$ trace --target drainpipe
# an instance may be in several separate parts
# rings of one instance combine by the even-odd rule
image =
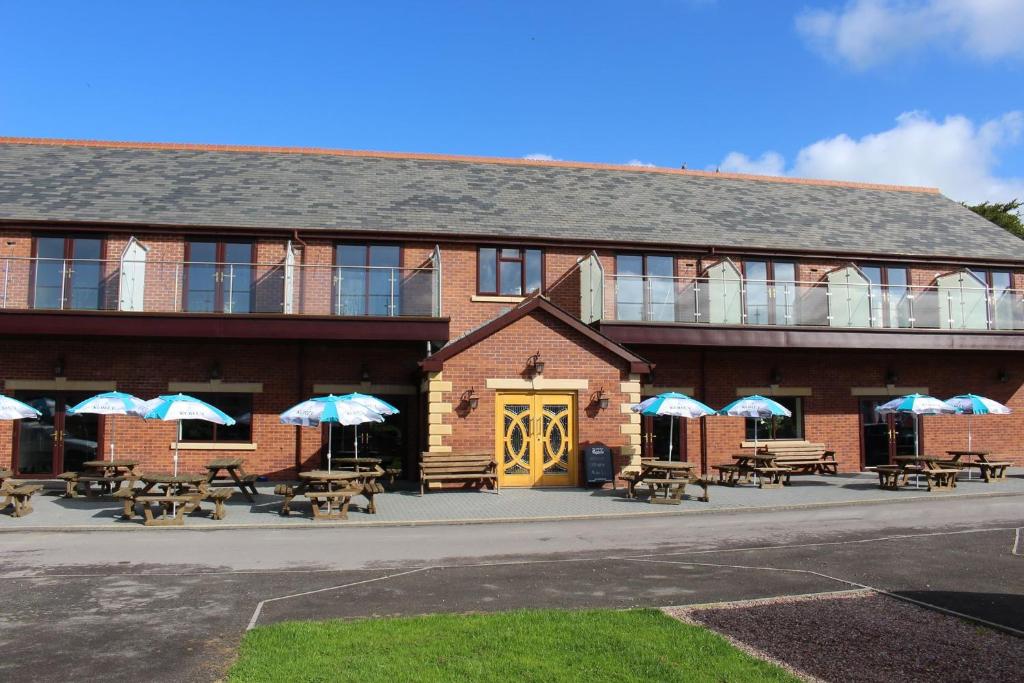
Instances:
[[[707,416],[700,417],[700,464],[702,476],[706,476],[708,470],[707,455]],[[700,351],[700,392],[701,400],[707,402],[706,362],[706,351],[702,348]]]
[[[297,373],[296,371],[297,383],[296,402],[302,401],[305,384],[306,354],[306,343],[303,339],[298,342],[297,357]],[[296,477],[301,470],[302,466],[302,426],[295,425],[295,465]]]

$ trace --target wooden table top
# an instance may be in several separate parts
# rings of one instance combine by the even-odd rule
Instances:
[[[244,463],[244,458],[222,458],[211,461],[204,466],[208,469],[228,469],[241,467]]]
[[[299,473],[299,478],[304,480],[321,481],[346,481],[359,478],[363,478],[369,475],[373,475],[373,472],[362,472],[342,471],[334,470],[330,471],[324,470],[313,470]]]
[[[972,450],[964,449],[962,450],[947,450],[946,453],[950,455],[963,456],[987,456],[992,452],[985,450]]]
[[[678,470],[695,468],[697,465],[694,463],[678,461],[658,460],[641,459],[641,465],[652,468],[663,469],[673,469]]]
[[[86,461],[82,463],[84,467],[92,469],[109,468],[133,468],[139,465],[139,461],[123,460],[112,460],[108,461],[104,460],[94,460],[92,461]]]
[[[736,460],[750,460],[764,462],[768,462],[776,460],[779,456],[774,454],[762,453],[743,453],[741,454],[735,454],[731,457]]]
[[[141,476],[142,481],[147,483],[164,484],[201,484],[206,482],[206,476],[198,474],[177,474],[177,475],[165,473],[150,473]]]
[[[382,459],[374,457],[361,457],[357,458],[353,457],[334,457],[331,462],[347,465],[378,465],[382,463]]]

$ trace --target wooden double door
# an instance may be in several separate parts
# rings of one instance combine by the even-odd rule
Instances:
[[[502,486],[522,487],[541,486],[575,486],[578,480],[576,432],[576,398],[574,394],[529,393],[525,394],[498,394],[496,408],[496,447],[499,481]]]

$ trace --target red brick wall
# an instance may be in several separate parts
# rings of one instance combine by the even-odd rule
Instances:
[[[257,451],[182,450],[179,463],[183,471],[202,471],[203,463],[221,456],[245,457],[249,471],[274,477],[294,476],[296,429],[301,437],[303,468],[317,465],[321,447],[321,430],[312,428],[300,428],[280,424],[278,414],[292,405],[311,396],[314,383],[359,384],[364,367],[374,384],[416,386],[422,347],[418,344],[306,343],[304,352],[294,343],[238,343],[207,341],[177,342],[159,341],[121,342],[93,339],[70,342],[7,338],[0,360],[0,379],[53,380],[56,358],[63,358],[67,380],[117,381],[117,388],[146,399],[168,392],[168,382],[208,382],[212,365],[218,364],[223,383],[262,382],[264,391],[253,395],[253,441],[259,445]],[[175,424],[118,416],[116,430],[118,454],[140,459],[146,469],[163,470],[170,467],[173,452],[169,447],[175,438]],[[12,465],[14,423],[0,423],[0,469]],[[104,441],[101,446],[106,454],[110,446]],[[415,428],[409,437],[416,441]]]
[[[621,392],[621,383],[629,379],[628,367],[622,359],[546,314],[534,312],[445,362],[442,380],[452,382],[451,403],[457,408],[463,393],[471,387],[479,398],[478,407],[473,411],[461,410],[445,415],[444,424],[452,425],[452,434],[444,440],[444,445],[450,445],[454,452],[494,452],[496,431],[495,412],[496,391],[485,388],[487,378],[511,379],[523,377],[529,356],[539,352],[545,362],[544,379],[588,379],[588,391],[579,391],[577,402],[577,442],[582,446],[592,442],[601,442],[612,448],[617,457],[616,469],[628,464],[629,458],[621,455],[621,448],[628,440],[619,427],[629,421],[629,416],[621,412],[619,405],[629,400],[628,395]],[[609,408],[599,410],[590,405],[591,395],[603,388],[610,400]]]
[[[662,347],[646,347],[633,349],[656,364],[654,383],[660,386],[694,386],[696,395],[714,408],[720,408],[736,398],[736,387],[767,386],[773,368],[781,375],[780,387],[811,387],[813,394],[803,399],[805,438],[824,443],[836,451],[842,469],[849,472],[861,469],[860,398],[851,395],[851,387],[883,387],[890,369],[898,373],[898,386],[927,387],[931,395],[942,398],[969,392],[988,396],[1011,407],[1016,412],[1007,416],[978,416],[973,419],[974,444],[1024,466],[1024,450],[1020,446],[1024,437],[1024,360],[1012,354],[959,353],[884,353],[849,351],[706,351],[705,364],[706,395],[701,396],[700,352]],[[939,453],[966,445],[967,418],[960,416],[922,416],[922,452]],[[744,422],[742,418],[712,417],[707,419],[708,465],[730,462],[744,437]],[[699,459],[700,441],[698,422],[692,422],[687,434],[690,460]],[[1001,383],[998,372],[1006,371],[1010,380]]]

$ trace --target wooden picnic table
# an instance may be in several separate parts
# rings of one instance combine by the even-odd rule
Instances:
[[[1006,469],[1012,464],[1007,461],[995,461],[988,459],[992,452],[985,450],[954,449],[945,451],[950,456],[950,460],[940,462],[945,466],[968,470],[968,478],[971,479],[971,471],[974,467],[981,472],[986,483],[992,483],[1006,480]],[[962,460],[962,458],[975,458],[972,460]]]
[[[734,466],[715,466],[719,471],[719,478],[721,483],[734,486],[738,483],[741,476],[748,482],[753,474],[760,488],[779,488],[790,483],[791,468],[780,465],[778,461],[779,455],[769,452],[758,451],[754,452],[735,454],[731,457],[735,460]],[[724,478],[728,474],[728,481]]]
[[[234,490],[230,488],[210,488],[206,475],[198,474],[176,474],[151,473],[139,476],[143,486],[137,490],[129,486],[112,494],[123,501],[124,508],[123,515],[124,519],[133,519],[135,504],[142,504],[146,525],[184,525],[184,515],[201,509],[201,502],[209,501],[214,503],[213,518],[219,520],[224,518],[226,514],[225,502],[232,496]],[[155,515],[153,509],[154,505],[160,513]]]
[[[657,504],[680,504],[687,484],[697,484],[705,490],[701,500],[708,501],[707,484],[694,476],[695,463],[650,459],[641,459],[639,476],[627,480],[627,498],[636,498],[636,485],[641,483],[646,485],[650,491],[649,502]]]
[[[311,500],[314,518],[346,519],[350,497],[362,494],[367,500],[366,513],[376,514],[375,495],[384,491],[377,479],[384,473],[379,467],[372,470],[353,471],[339,470],[316,470],[299,473],[300,485],[283,484],[275,488],[275,493],[284,496],[280,514],[285,515],[290,513],[290,503],[296,495],[304,495]],[[339,499],[341,509],[333,515],[330,510],[331,499]],[[327,503],[326,510],[320,504],[321,499]]]
[[[244,470],[244,458],[223,458],[214,460],[206,464],[207,474],[206,480],[207,484],[222,483],[232,484],[238,488],[250,503],[254,502],[253,496],[257,494],[255,486],[257,475],[247,474]],[[217,478],[222,469],[228,476]]]
[[[95,494],[106,495],[120,489],[121,484],[126,482],[130,487],[140,476],[137,470],[140,462],[132,460],[93,460],[83,462],[83,472],[65,472],[58,476],[65,482],[66,489],[64,495],[69,498],[78,497],[81,489],[88,497]],[[93,484],[99,484],[99,491],[93,490]]]
[[[950,490],[956,487],[956,476],[960,470],[948,467],[941,457],[927,455],[914,455],[910,456],[893,456],[894,465],[881,465],[873,468],[879,476],[879,484],[881,488],[891,490],[898,490],[900,485],[906,485],[911,474],[915,475],[915,487],[920,487],[920,477],[924,476],[928,482],[928,491],[939,490]]]

